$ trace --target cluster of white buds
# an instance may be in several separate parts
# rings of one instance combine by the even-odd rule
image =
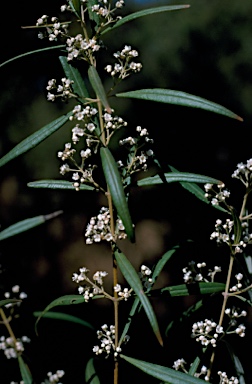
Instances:
[[[181,359],[176,359],[178,360],[174,361],[173,368],[176,370],[183,370],[184,372],[188,372],[187,371],[185,368],[186,361],[182,358],[179,358]]]
[[[115,338],[115,326],[113,325],[107,326],[109,325],[105,324],[100,328],[102,329],[97,331],[97,336],[100,341],[100,345],[97,345],[93,347],[93,351],[96,355],[100,355],[105,352],[107,358],[112,352],[114,354],[114,358],[115,356],[116,358],[121,351],[121,347],[120,346],[116,347],[114,342]]]
[[[116,1],[115,6],[112,10],[111,7],[111,5],[109,1],[107,0],[102,0],[98,3],[100,4],[96,4],[91,7],[91,10],[104,20],[105,18],[106,23],[102,23],[101,25],[104,26],[113,21],[114,22],[121,18],[122,17],[118,16],[115,19],[113,13],[118,9],[122,8],[124,5],[124,0],[122,0]]]
[[[239,273],[235,275],[235,277],[237,281],[237,283],[233,286],[229,288],[230,292],[236,292],[240,290],[241,290],[242,286],[241,280],[243,279],[243,274],[241,273]]]
[[[74,59],[84,59],[88,61],[89,61],[90,57],[93,53],[98,51],[100,49],[100,45],[97,41],[95,37],[92,38],[87,40],[87,39],[82,36],[82,34],[78,34],[74,37],[69,37],[66,41],[66,49],[68,53],[67,59],[68,61],[72,61]]]
[[[237,168],[232,175],[232,178],[236,178],[242,181],[243,184],[248,188],[251,184],[252,178],[251,180],[252,170],[252,159],[248,159],[250,160],[247,160],[246,164],[242,163],[237,164]]]
[[[105,271],[98,271],[94,273],[93,277],[93,281],[88,278],[87,274],[89,271],[86,267],[82,267],[80,268],[79,269],[79,274],[77,273],[73,273],[72,280],[78,284],[80,284],[78,288],[78,292],[84,297],[85,302],[88,302],[91,297],[92,299],[95,295],[104,293],[103,283],[103,279],[109,274]],[[85,281],[86,285],[81,285],[81,283],[84,283]]]
[[[43,31],[40,31],[37,38],[42,39],[48,37],[49,41],[57,41],[58,37],[63,37],[67,36],[68,30],[68,24],[63,22],[63,23],[59,22],[58,18],[56,17],[52,17],[49,21],[49,17],[46,15],[42,15],[37,21],[35,26],[43,28]]]
[[[247,316],[247,312],[244,310],[243,309],[240,313],[239,310],[234,307],[231,309],[232,308],[228,308],[225,310],[225,314],[230,318],[229,327],[235,327],[235,329],[231,331],[228,329],[226,333],[229,334],[234,333],[240,336],[240,337],[244,337],[246,328],[243,323],[237,326],[237,319],[243,317]]]
[[[64,101],[65,101],[75,96],[72,91],[72,87],[71,87],[74,82],[71,80],[66,78],[62,78],[61,80],[61,84],[57,86],[56,81],[56,79],[52,79],[48,81],[48,84],[46,88],[49,91],[47,95],[47,100],[50,101],[54,101],[59,97]],[[50,91],[54,90],[57,92],[56,94],[51,92]]]
[[[148,289],[152,286],[154,282],[151,276],[152,274],[152,270],[148,267],[145,265],[141,265],[140,272],[139,271],[139,276],[142,282],[144,287]]]
[[[105,66],[105,70],[113,77],[118,77],[119,79],[123,79],[130,75],[130,73],[134,73],[139,72],[142,68],[142,64],[138,62],[132,61],[132,60],[138,56],[138,52],[129,45],[125,45],[125,46],[122,50],[115,53],[113,55],[118,61],[118,63],[115,63],[114,66],[110,65]]]
[[[1,336],[0,339],[0,350],[3,350],[5,355],[7,359],[16,358],[24,351],[24,343],[29,343],[30,339],[26,336],[22,336],[21,339],[15,339],[14,341],[13,337],[9,337]]]
[[[241,238],[239,242],[240,243],[234,244],[234,236],[235,238],[233,231],[234,227],[234,223],[231,219],[226,219],[225,223],[223,224],[222,220],[218,219],[217,218],[215,226],[215,230],[210,236],[211,240],[215,239],[218,245],[224,243],[230,246],[234,247],[235,254],[236,253],[242,253],[244,249],[247,245],[251,243],[252,239],[252,234],[248,234],[248,224],[247,222],[243,222],[241,223],[242,231]]]
[[[211,346],[216,347],[216,344],[219,337],[223,332],[224,334],[223,327],[219,325],[218,326],[215,322],[208,319],[203,320],[205,321],[200,321],[193,324],[192,329],[192,337],[193,337],[204,346],[213,345]]]
[[[114,234],[111,233],[110,222],[110,213],[108,207],[102,207],[98,215],[91,218],[87,226],[85,234],[86,240],[86,244],[90,244],[100,242],[103,240],[110,242],[116,242],[117,239],[125,239],[127,235],[126,235],[124,226],[121,219],[117,218],[115,225],[115,230]]]
[[[47,373],[48,378],[46,382],[42,382],[42,384],[50,383],[51,384],[62,384],[62,383],[58,381],[64,376],[65,372],[62,370],[58,370],[54,373],[50,372]]]
[[[19,285],[15,285],[11,288],[11,292],[7,291],[4,293],[4,297],[7,299],[14,299],[12,298],[23,300],[27,298],[27,294],[25,292],[21,291],[20,292],[20,287]],[[13,303],[9,303],[4,306],[7,308],[11,307],[15,305],[19,305],[22,303],[20,302],[14,304]]]
[[[125,300],[126,302],[128,299],[131,295],[132,289],[126,288],[122,289],[121,285],[120,284],[116,284],[114,287],[114,291],[117,292],[118,296]]]
[[[197,263],[197,264],[193,261],[192,261],[188,263],[188,267],[183,268],[182,270],[184,274],[183,277],[184,281],[186,284],[190,283],[203,281],[205,282],[209,282],[209,279],[204,276],[202,269],[206,267],[206,263],[205,262]],[[221,272],[221,267],[219,266],[214,266],[213,270],[209,269],[207,275],[210,276],[212,283],[214,280],[215,276],[217,272]]]
[[[205,192],[205,197],[211,200],[211,203],[213,206],[218,205],[221,203],[224,203],[226,200],[230,195],[230,191],[226,189],[223,188],[225,188],[225,184],[224,183],[220,184],[217,184],[218,191],[215,190],[213,184],[208,183],[204,185],[204,186],[206,193]]]
[[[228,377],[226,372],[218,371],[218,375],[220,376],[220,380],[219,384],[239,384],[239,382],[238,378],[233,376],[229,378]]]
[[[122,117],[114,116],[110,113],[104,112],[103,116],[104,124],[104,130],[105,128],[108,134],[110,131],[114,131],[117,130],[122,127],[126,127],[128,123],[121,118]],[[113,113],[113,110],[112,111]]]

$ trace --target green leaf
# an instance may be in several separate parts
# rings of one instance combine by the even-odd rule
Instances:
[[[89,97],[88,91],[86,87],[85,83],[78,69],[76,68],[68,62],[66,57],[64,56],[60,56],[59,59],[63,68],[66,77],[74,82],[72,85],[73,91],[80,97],[84,99]]]
[[[18,361],[21,374],[22,379],[24,383],[25,384],[32,384],[33,381],[31,373],[27,365],[24,361],[22,357],[23,356],[18,356]]]
[[[173,11],[185,9],[190,7],[190,5],[176,5],[174,6],[163,6],[151,8],[135,12],[120,19],[111,27],[109,27],[102,32],[101,35],[102,35],[128,22],[144,16],[148,16],[149,15],[167,11]]]
[[[92,10],[92,6],[97,4],[97,0],[87,0],[87,7],[89,15],[90,20],[95,22],[96,26],[95,25],[95,29],[96,31],[98,27],[100,23],[99,15],[98,17],[97,13]]]
[[[33,313],[33,314],[35,317],[39,317],[43,316],[43,318],[48,318],[57,320],[61,320],[76,323],[82,325],[91,329],[94,330],[94,328],[90,323],[79,318],[75,316],[68,314],[60,312],[54,312],[52,311],[44,313],[40,311],[38,311]]]
[[[104,107],[108,113],[111,113],[111,109],[109,105],[105,91],[101,80],[97,71],[95,67],[91,65],[88,70],[88,76],[91,84],[98,98],[101,102]]]
[[[194,360],[190,367],[189,371],[188,373],[192,376],[194,376],[195,372],[196,373],[199,366],[200,362],[201,361],[199,357],[197,356]]]
[[[70,111],[69,113],[56,119],[31,135],[22,141],[17,145],[7,154],[0,159],[0,167],[2,166],[11,160],[17,157],[35,147],[60,128],[67,122],[72,114]]]
[[[42,224],[46,221],[51,219],[57,216],[63,212],[64,211],[56,211],[56,212],[46,215],[41,215],[31,218],[26,219],[18,222],[12,225],[0,232],[0,241],[13,236],[21,233]]]
[[[174,248],[166,252],[161,258],[156,265],[152,274],[152,278],[155,282],[156,279],[159,275],[165,265],[169,260],[171,257],[175,252],[177,247]]]
[[[167,183],[175,182],[202,183],[221,184],[222,182],[221,181],[207,176],[185,172],[169,172],[164,174],[164,175],[166,179]],[[142,179],[137,182],[138,186],[146,186],[150,185],[161,184],[163,183],[159,175],[155,175],[155,176],[144,178]]]
[[[74,12],[75,14],[78,18],[81,17],[81,9],[80,0],[67,0],[70,6]]]
[[[59,180],[41,180],[37,181],[27,183],[28,187],[37,188],[59,189],[74,190],[76,190],[75,189],[72,182]],[[94,190],[94,187],[85,184],[81,184],[79,187],[80,190]]]
[[[225,290],[225,284],[223,283],[212,282],[206,283],[200,282],[202,283],[188,284],[183,284],[174,286],[166,287],[161,289],[161,293],[170,293],[168,294],[172,297],[179,296],[186,296],[192,294],[210,294],[218,292],[221,292]]]
[[[138,297],[143,307],[148,318],[154,333],[156,336],[160,344],[163,345],[163,343],[159,328],[156,317],[150,302],[146,295],[145,295],[141,281],[136,271],[124,254],[120,252],[116,251],[115,256],[117,263],[123,275],[128,283],[132,288]]]
[[[119,343],[120,346],[122,344],[125,337],[128,333],[128,331],[130,327],[132,320],[137,310],[139,309],[140,305],[140,301],[138,297],[137,296],[134,300],[133,304],[127,318],[127,323],[126,323],[121,335]]]
[[[35,330],[37,329],[37,325],[39,321],[44,315],[46,313],[53,308],[57,306],[63,306],[67,305],[80,304],[84,302],[84,297],[80,295],[64,295],[66,296],[62,296],[52,301],[44,310],[38,318],[35,324]]]
[[[235,234],[234,240],[234,244],[237,245],[238,245],[242,234],[242,230],[241,221],[234,208],[232,208],[231,213],[233,218],[234,226],[234,236]]]
[[[179,105],[189,107],[198,108],[209,111],[242,121],[244,120],[241,117],[224,107],[220,105],[197,96],[174,90],[160,89],[156,88],[154,89],[145,89],[127,92],[116,94],[117,97],[132,98],[141,99],[145,100],[165,103]]]
[[[141,370],[145,373],[151,376],[170,384],[195,384],[206,383],[202,380],[189,375],[164,366],[153,364],[152,363],[140,360],[121,354],[120,357]]]
[[[40,49],[27,52],[16,56],[0,64],[0,68],[1,67],[11,62],[24,57],[30,55],[34,54],[39,53],[50,50],[62,48],[65,48],[65,45],[58,45],[56,46],[48,47]]]
[[[0,303],[0,307],[4,306],[8,304],[14,304],[22,302],[22,300],[20,299],[3,299],[5,300],[1,300]]]
[[[206,204],[210,204],[210,202],[205,196],[205,191],[201,188],[195,183],[191,182],[180,182],[181,186],[193,194],[199,199],[206,203]],[[211,205],[215,208],[223,212],[228,213],[229,213],[227,210],[222,207],[218,205]],[[169,167],[172,171],[173,172],[178,173],[178,170],[173,167],[169,165]]]
[[[94,364],[94,360],[92,357],[88,362],[86,366],[85,373],[85,382],[89,384],[100,384],[100,381],[97,374],[95,370]]]
[[[112,198],[113,202],[118,214],[122,221],[124,225],[126,234],[133,243],[134,239],[134,233],[133,226],[123,186],[120,173],[119,172],[117,164],[113,156],[108,148],[101,147],[100,152],[101,159],[102,161],[102,165],[106,181],[108,185]]]

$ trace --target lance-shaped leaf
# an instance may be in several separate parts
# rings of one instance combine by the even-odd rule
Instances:
[[[177,247],[174,247],[174,248],[166,252],[161,258],[156,265],[152,274],[152,279],[155,281],[161,272],[165,265],[169,260],[175,252]]]
[[[47,306],[38,318],[35,324],[35,330],[37,329],[37,325],[39,320],[44,316],[44,314],[51,310],[53,308],[57,306],[63,306],[67,305],[80,304],[84,302],[84,297],[80,295],[65,295],[54,300]]]
[[[38,181],[30,182],[26,185],[29,187],[36,188],[56,189],[62,189],[71,190],[75,190],[75,187],[74,187],[72,182],[61,180],[40,180]],[[94,190],[94,188],[95,187],[84,184],[81,184],[79,187],[80,190]]]
[[[68,2],[73,11],[79,19],[80,16],[81,18],[81,9],[80,0],[68,0]]]
[[[232,208],[232,211],[231,211],[233,219],[234,225],[234,244],[237,245],[238,245],[239,242],[242,234],[242,230],[241,221],[234,208]]]
[[[115,253],[115,257],[117,261],[118,266],[126,280],[138,297],[141,303],[149,321],[154,333],[156,336],[160,344],[163,345],[163,343],[158,324],[155,313],[147,296],[145,295],[141,281],[136,271],[132,265],[123,253],[116,251]]]
[[[14,304],[22,302],[22,300],[20,299],[3,299],[5,300],[1,300],[0,303],[0,307],[10,304]]]
[[[147,374],[158,379],[170,384],[196,384],[205,383],[205,381],[194,377],[182,372],[177,371],[173,369],[163,366],[140,360],[121,354],[120,357],[141,370]]]
[[[70,64],[65,56],[60,56],[59,59],[61,63],[62,67],[67,78],[73,81],[72,88],[73,90],[76,94],[84,99],[89,97],[88,91],[86,87],[85,83],[78,69],[73,66]]]
[[[31,51],[21,54],[11,58],[0,64],[0,68],[5,65],[11,62],[29,55],[33,55],[34,54],[39,53],[50,50],[62,48],[65,48],[65,45],[56,45],[58,46],[53,46],[44,48]]]
[[[57,320],[61,320],[71,322],[82,325],[82,326],[87,327],[93,330],[96,329],[88,322],[83,320],[78,317],[68,314],[60,312],[54,312],[52,311],[44,313],[40,311],[37,311],[32,314],[36,317],[40,317],[52,319]]]
[[[220,180],[210,177],[198,174],[196,174],[185,172],[169,172],[164,174],[167,183],[175,182],[202,183],[207,184],[205,183],[216,184],[223,184]],[[163,182],[160,177],[159,175],[155,175],[155,176],[144,178],[140,180],[137,182],[138,186],[145,186],[158,184],[162,184]]]
[[[122,221],[124,225],[126,234],[133,243],[134,239],[134,233],[133,226],[128,206],[121,178],[116,161],[108,148],[101,147],[100,154],[104,173],[105,177],[113,202],[118,214]]]
[[[8,238],[21,233],[42,224],[46,221],[51,219],[57,216],[63,212],[64,211],[56,211],[56,212],[46,215],[41,215],[31,218],[26,219],[18,222],[12,225],[0,232],[0,241]]]
[[[141,17],[162,12],[162,13],[168,11],[173,11],[185,9],[189,8],[191,6],[186,4],[187,5],[181,5],[165,6],[155,7],[135,12],[120,19],[111,27],[109,27],[102,32],[101,35],[102,35],[128,22],[136,19]]]
[[[88,362],[86,366],[85,373],[85,382],[89,384],[100,384],[100,381],[96,371],[95,372],[94,361],[92,357]]]
[[[173,286],[162,288],[161,291],[162,294],[168,294],[172,297],[179,296],[186,296],[192,294],[210,294],[224,291],[225,289],[225,283],[210,282],[208,283],[184,284]]]
[[[201,200],[207,204],[210,204],[210,202],[205,196],[205,191],[201,188],[195,183],[191,182],[180,182],[181,186],[193,194],[200,200]],[[218,205],[211,205],[215,208],[223,212],[229,213],[227,210],[222,207]],[[178,173],[178,170],[173,167],[169,165],[169,167],[174,173]]]
[[[2,166],[11,160],[17,157],[35,147],[60,128],[67,122],[72,114],[70,111],[69,113],[56,119],[31,135],[22,141],[17,145],[8,153],[0,159],[0,167]]]
[[[104,107],[108,113],[111,113],[111,109],[109,105],[105,91],[101,80],[97,71],[95,67],[91,65],[88,70],[88,76],[91,84],[98,98],[101,102]]]
[[[155,89],[145,89],[139,90],[120,93],[115,95],[118,97],[133,98],[158,102],[172,104],[194,108],[198,108],[209,111],[242,121],[244,120],[239,116],[228,109],[218,104],[197,96],[180,91],[154,88]]]
[[[23,356],[18,356],[18,360],[21,376],[24,383],[25,384],[32,384],[33,381],[31,373],[27,365],[24,361],[22,357]]]

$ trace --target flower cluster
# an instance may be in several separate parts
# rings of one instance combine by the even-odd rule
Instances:
[[[115,225],[115,231],[112,235],[110,225],[110,213],[108,207],[102,207],[98,215],[91,218],[87,226],[85,234],[86,240],[86,244],[90,244],[100,242],[103,240],[110,242],[116,242],[117,239],[126,239],[126,234],[124,231],[124,226],[121,219],[117,218]]]
[[[57,41],[58,37],[64,37],[67,35],[68,31],[68,23],[60,23],[57,17],[52,17],[49,21],[49,16],[45,15],[42,15],[37,21],[35,26],[43,28],[43,30],[39,32],[38,37],[39,39],[43,39],[47,37],[48,37],[49,41]]]
[[[235,236],[233,232],[234,227],[234,223],[231,219],[226,219],[225,223],[223,224],[222,220],[218,219],[216,222],[215,226],[215,230],[210,236],[211,240],[215,239],[218,245],[224,243],[230,246],[230,247],[234,247],[234,252],[237,253],[242,253],[247,244],[250,244],[252,240],[252,234],[248,234],[248,223],[246,222],[242,222],[241,225],[242,230],[241,237],[241,238],[238,244],[234,244],[234,242]]]
[[[181,358],[174,361],[173,368],[176,370],[181,370],[186,373],[188,373],[187,369],[185,367],[186,361],[182,358]],[[207,371],[207,367],[203,365],[199,373],[197,373],[197,372],[193,375],[198,378],[203,375],[206,375]],[[205,376],[205,381],[207,381],[209,380],[207,376]]]
[[[238,378],[233,376],[229,378],[228,377],[226,372],[224,372],[218,371],[218,375],[220,376],[220,380],[219,384],[239,384],[239,382]]]
[[[126,288],[122,289],[121,285],[120,284],[116,284],[114,287],[114,290],[118,295],[120,297],[126,301],[128,300],[128,299],[131,295],[132,289]]]
[[[252,185],[251,184],[252,178],[251,180],[252,170],[252,159],[248,159],[250,160],[247,160],[246,164],[242,163],[237,164],[237,169],[233,172],[232,177],[233,178],[235,178],[239,179],[247,188]]]
[[[185,283],[187,284],[195,282],[201,282],[199,281],[209,282],[209,279],[206,278],[203,273],[202,269],[206,267],[206,262],[198,263],[197,264],[193,261],[192,261],[188,263],[188,267],[183,268],[182,270],[184,274],[183,278]],[[221,272],[221,267],[219,266],[214,266],[213,270],[209,269],[208,271],[208,275],[210,278],[212,283],[214,281],[215,275],[217,272]]]
[[[48,379],[48,381],[46,381],[46,383],[41,383],[43,384],[49,383],[47,382],[49,382],[51,384],[63,384],[58,381],[64,376],[65,372],[62,370],[57,370],[56,373],[49,372],[47,373]]]
[[[68,100],[70,98],[75,96],[72,91],[72,87],[71,87],[74,82],[64,77],[64,78],[61,79],[61,84],[57,86],[56,81],[56,79],[52,79],[48,81],[48,84],[46,88],[48,92],[47,96],[47,100],[50,101],[54,101],[59,97],[64,101]],[[57,92],[56,94],[51,92],[52,90]]]
[[[20,287],[19,285],[15,285],[11,288],[11,292],[7,291],[4,293],[4,297],[7,299],[17,299],[24,300],[26,297],[27,299],[27,295],[25,292],[21,291],[20,292]],[[20,305],[21,302],[16,302],[18,303],[9,303],[5,305],[5,308],[9,308],[14,306],[15,305]]]
[[[106,20],[105,21],[101,21],[101,26],[103,26],[107,25],[112,22],[114,22],[121,18],[119,15],[115,19],[113,13],[118,9],[122,8],[125,4],[124,5],[124,0],[119,0],[115,2],[115,6],[112,10],[111,7],[110,2],[107,1],[109,0],[101,0],[99,3],[92,6],[91,10],[102,19]]]
[[[66,49],[68,53],[67,59],[68,61],[72,61],[74,59],[84,59],[90,62],[90,58],[94,52],[97,52],[100,48],[101,46],[97,41],[96,37],[90,38],[92,39],[87,39],[82,36],[82,34],[78,34],[74,37],[69,37],[66,42]]]
[[[113,65],[115,66],[109,65],[106,66],[105,69],[112,77],[118,77],[119,79],[123,79],[130,75],[130,73],[134,73],[139,72],[142,68],[142,64],[138,62],[133,61],[134,58],[138,57],[138,52],[129,45],[125,45],[125,46],[122,50],[115,53],[112,55],[119,61]]]
[[[226,189],[225,190],[225,185],[224,183],[218,184],[217,185],[218,190],[216,191],[213,184],[208,183],[204,185],[204,186],[206,193],[205,192],[205,197],[211,200],[211,203],[213,206],[218,205],[221,203],[225,203],[227,197],[228,198],[230,195],[230,191]]]
[[[85,282],[87,284],[85,285],[79,285],[78,290],[79,294],[83,295],[85,302],[88,302],[91,297],[92,299],[95,295],[100,294],[104,294],[103,283],[103,279],[107,276],[107,272],[103,271],[97,271],[93,276],[93,281],[88,278],[87,274],[89,271],[86,267],[83,267],[79,268],[79,275],[78,273],[74,273],[72,277],[72,280],[78,284]]]
[[[16,358],[24,351],[24,343],[29,343],[30,339],[26,336],[22,336],[21,339],[14,339],[13,337],[9,337],[1,336],[0,339],[0,350],[3,350],[5,355],[7,359]]]
[[[93,352],[97,355],[101,355],[99,354],[105,353],[107,358],[113,351],[115,357],[117,357],[121,351],[121,347],[116,347],[114,342],[115,338],[115,326],[113,325],[107,326],[109,325],[105,324],[100,328],[102,329],[97,331],[97,336],[100,341],[100,345],[97,345],[93,347]]]
[[[230,292],[236,292],[240,290],[241,290],[242,286],[241,280],[243,279],[243,274],[241,273],[239,273],[235,275],[235,277],[237,281],[235,285],[231,287],[230,287],[229,291],[230,289]]]
[[[240,337],[244,337],[246,328],[244,325],[245,324],[239,324],[237,327],[237,320],[238,318],[247,316],[247,312],[244,310],[242,310],[239,314],[239,310],[234,307],[231,309],[232,308],[228,308],[225,310],[225,314],[230,318],[228,331],[227,329],[226,333],[229,334],[234,333],[240,336]],[[235,329],[231,331],[229,329],[235,327]]]
[[[148,289],[152,286],[154,282],[151,276],[152,274],[152,270],[148,267],[145,265],[141,265],[140,272],[139,271],[139,276],[142,282],[144,287]]]
[[[209,344],[213,346],[214,347],[216,347],[217,340],[219,339],[220,335],[224,333],[223,328],[222,326],[218,325],[215,322],[208,319],[203,320],[205,321],[199,321],[193,324],[192,329],[192,337],[196,338],[196,341],[200,342],[203,346],[208,346]]]

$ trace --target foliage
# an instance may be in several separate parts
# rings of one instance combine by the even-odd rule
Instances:
[[[93,347],[86,342],[84,349],[89,349],[85,365],[85,383],[99,383],[107,380],[102,367],[106,365],[112,374],[114,384],[124,381],[119,371],[131,369],[126,379],[139,376],[142,380],[160,380],[164,383],[200,383],[204,381],[216,383],[243,383],[245,376],[233,336],[245,337],[246,326],[242,320],[251,306],[251,277],[248,252],[252,236],[249,230],[249,222],[252,217],[248,209],[248,200],[251,190],[252,159],[239,163],[232,177],[241,181],[246,188],[240,210],[229,203],[230,192],[220,179],[195,173],[182,172],[171,165],[162,166],[155,152],[154,143],[148,130],[139,125],[133,130],[123,118],[116,114],[118,103],[128,99],[141,99],[148,107],[152,102],[191,108],[242,122],[242,118],[234,112],[222,105],[199,96],[173,89],[155,88],[130,89],[120,87],[142,70],[142,63],[138,62],[138,51],[129,45],[118,48],[104,68],[104,39],[108,52],[110,39],[115,44],[114,38],[122,26],[130,22],[160,13],[165,14],[190,9],[189,5],[167,5],[144,9],[120,16],[125,1],[68,0],[66,5],[61,6],[62,19],[44,15],[37,20],[36,25],[24,28],[38,29],[40,39],[49,38],[52,51],[58,50],[62,73],[59,77],[47,81],[47,100],[53,102],[62,101],[71,106],[68,111],[20,142],[0,159],[0,168],[32,149],[69,123],[71,135],[57,155],[62,162],[60,169],[61,179],[45,179],[28,182],[28,188],[57,190],[81,195],[86,200],[86,193],[101,194],[104,202],[97,213],[89,218],[84,235],[86,245],[93,247],[98,244],[106,244],[111,257],[111,271],[97,270],[91,277],[87,266],[81,266],[72,276],[72,281],[78,285],[78,294],[69,294],[56,298],[44,308],[34,312],[36,333],[40,322],[47,319],[82,327],[93,335],[94,327],[85,317],[83,310],[81,318],[62,311],[51,311],[57,307],[81,306],[88,309],[93,301],[106,299],[111,305],[113,322],[109,326],[104,320],[96,334],[98,340]],[[223,255],[224,267],[212,264],[206,272],[206,262],[181,259],[181,243],[168,249],[152,267],[141,263],[139,271],[132,262],[131,255],[124,251],[124,244],[137,245],[136,225],[131,207],[135,189],[148,188],[166,188],[172,183],[178,184],[203,206],[217,208],[222,216],[217,220],[210,239],[216,241]],[[22,380],[25,384],[38,383],[37,373],[30,367],[24,344],[31,342],[27,336],[17,338],[12,327],[16,311],[26,294],[17,285],[12,287],[12,292],[5,292],[1,302],[0,313],[7,335],[1,337],[0,347],[8,359],[17,358]],[[165,326],[160,326],[159,317],[154,305],[155,299],[165,300],[180,297],[194,301],[193,305],[165,320]],[[22,233],[58,216],[63,211],[57,211],[51,214],[38,216],[20,221],[0,232],[1,241]],[[191,343],[185,344],[173,363],[166,362],[167,344],[171,352],[175,348],[171,334],[180,333],[182,328],[189,332],[189,338],[194,339],[197,346],[191,353]],[[159,351],[158,357],[144,351],[144,344],[135,331],[136,322],[140,317],[143,321]],[[177,261],[184,263],[179,284],[164,283],[160,288],[157,284],[164,270]],[[44,383],[56,383],[65,375],[61,369],[54,374],[50,373]],[[222,368],[218,351],[224,349],[227,356],[229,372]],[[46,50],[42,48],[3,62],[2,66],[21,58]],[[106,280],[108,274],[113,276],[112,287],[106,287]],[[128,349],[133,356],[124,353],[132,342],[137,350]],[[216,277],[224,268],[224,282]],[[167,133],[159,132],[164,139]],[[68,372],[69,382],[73,380]]]

